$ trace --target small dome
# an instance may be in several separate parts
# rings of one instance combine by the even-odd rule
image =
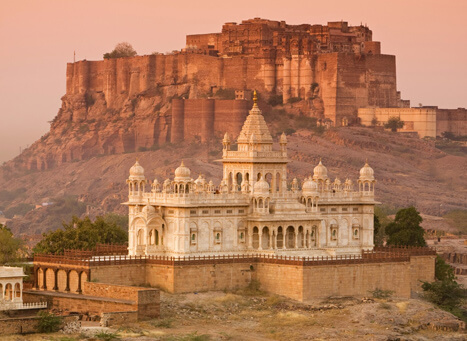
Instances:
[[[327,168],[323,165],[321,159],[319,163],[314,169],[313,180],[323,180],[327,179]]]
[[[231,142],[229,134],[226,132],[224,136],[223,142],[225,143],[229,143]]]
[[[191,176],[191,172],[189,168],[185,166],[183,161],[182,161],[180,166],[175,170],[175,180],[187,180],[189,181],[191,179],[190,174]]]
[[[317,183],[312,180],[311,178],[307,178],[304,182],[302,186],[302,194],[314,193],[318,191],[318,187]]]
[[[269,191],[270,187],[267,181],[262,177],[261,177],[259,181],[255,183],[254,188],[254,193],[257,194],[269,194]]]
[[[368,164],[368,162],[366,162],[363,168],[361,168],[360,172],[360,176],[359,180],[363,181],[367,180],[369,181],[373,181],[374,179],[374,171]]]
[[[135,164],[130,168],[130,174],[129,179],[132,180],[145,180],[144,173],[144,168],[140,165],[138,161],[136,160]]]
[[[196,185],[203,185],[207,182],[206,181],[203,175],[201,173],[199,176],[194,182]]]
[[[287,142],[287,138],[284,132],[283,132],[280,138],[280,144],[286,144]]]
[[[143,206],[142,213],[149,215],[150,214],[155,214],[155,212],[156,212],[154,207],[148,204],[144,208]]]
[[[340,179],[336,177],[335,181],[334,182],[335,185],[341,185],[341,183]]]

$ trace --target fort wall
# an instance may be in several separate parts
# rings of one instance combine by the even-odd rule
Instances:
[[[360,123],[366,126],[371,126],[375,118],[381,125],[385,123],[392,117],[397,117],[404,121],[404,127],[398,131],[407,132],[416,132],[422,138],[426,136],[435,138],[437,135],[437,110],[434,108],[371,108],[362,108],[358,109],[358,116],[360,119]]]
[[[443,132],[450,132],[454,134],[454,135],[463,136],[467,135],[467,109],[463,108],[459,108],[457,109],[437,109],[436,120],[436,135],[441,137]]]

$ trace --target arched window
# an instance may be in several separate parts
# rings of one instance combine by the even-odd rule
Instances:
[[[279,226],[277,230],[277,236],[276,247],[279,248],[283,248],[283,231],[281,226]]]
[[[242,173],[238,172],[236,176],[236,180],[238,188],[241,188],[242,183],[243,179]]]
[[[155,245],[159,245],[159,235],[158,230],[155,230]]]
[[[16,298],[20,298],[21,296],[21,288],[20,283],[16,283],[14,289],[15,296]]]

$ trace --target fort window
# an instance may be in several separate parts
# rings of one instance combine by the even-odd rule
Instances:
[[[190,215],[196,215],[197,213],[197,211],[195,210],[190,210]]]
[[[174,214],[174,210],[170,210],[169,209],[168,214]]]
[[[358,212],[358,208],[356,207],[354,207],[353,210],[353,212]]]
[[[244,212],[243,208],[242,210],[238,210],[238,213],[244,213]]]
[[[196,244],[196,234],[193,233],[191,236],[191,244]]]
[[[347,212],[349,210],[346,208],[342,208],[343,213],[344,212]]]
[[[209,214],[209,210],[202,210],[202,214]]]
[[[320,208],[320,212],[326,212],[326,209],[324,208]]]
[[[233,210],[227,210],[226,213],[228,214],[232,214],[233,212]]]
[[[221,214],[221,210],[214,210],[214,213],[217,214]]]
[[[337,208],[331,208],[331,212],[337,212]]]
[[[217,244],[221,243],[221,236],[220,232],[216,232],[215,237],[215,243]]]

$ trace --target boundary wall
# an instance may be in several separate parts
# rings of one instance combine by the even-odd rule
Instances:
[[[318,257],[305,258],[264,255],[249,255],[177,258],[160,256],[142,257],[117,256],[107,257],[100,257],[98,261],[90,259],[76,261],[88,268],[91,280],[95,279],[128,285],[148,285],[155,286],[172,293],[215,290],[228,290],[245,287],[253,280],[259,281],[264,290],[301,301],[333,295],[346,295],[363,296],[368,295],[368,291],[379,289],[394,291],[397,296],[408,298],[412,292],[420,292],[420,281],[433,281],[436,252],[428,248],[399,249],[393,248],[376,248],[375,251],[367,251],[358,256]],[[89,283],[98,295],[105,295],[105,283]],[[58,256],[37,256],[43,266],[47,262],[56,262]],[[120,298],[124,295],[132,298],[134,293],[130,288],[117,291]]]
[[[24,334],[37,333],[39,317],[33,316],[35,317],[20,317],[16,318],[0,319],[0,335],[19,334]],[[62,326],[72,322],[78,321],[78,316],[73,316],[72,315],[63,317]]]

